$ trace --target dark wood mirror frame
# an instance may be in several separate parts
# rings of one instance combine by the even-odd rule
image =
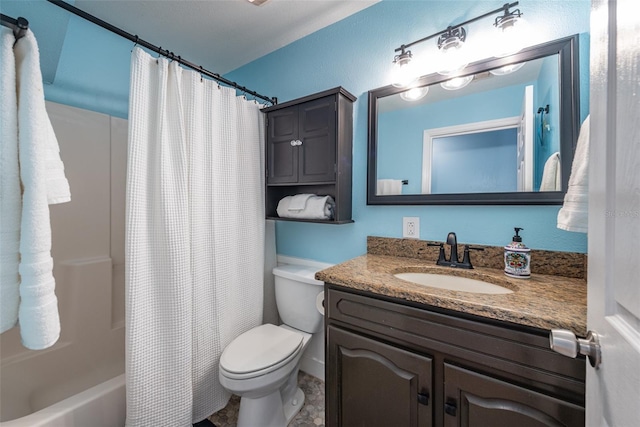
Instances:
[[[560,112],[560,150],[562,177],[562,191],[526,192],[433,194],[376,195],[377,171],[377,109],[378,99],[402,92],[407,89],[398,88],[391,85],[369,91],[368,122],[367,205],[547,205],[562,204],[567,187],[579,129],[579,80],[578,35],[577,35],[530,47],[510,56],[501,58],[492,58],[475,62],[466,67],[463,75],[470,75],[511,64],[532,60],[555,54],[559,54]],[[421,77],[417,86],[429,86],[447,80],[446,76],[435,73]]]

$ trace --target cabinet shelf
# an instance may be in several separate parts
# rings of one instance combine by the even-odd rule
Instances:
[[[352,163],[353,103],[357,98],[341,87],[332,89],[266,108],[262,110],[266,115],[266,190],[266,218],[279,220],[335,224],[352,223]],[[282,218],[277,215],[277,205],[282,198],[298,194],[313,194],[321,196],[330,195],[335,202],[334,217],[330,220],[316,220],[293,218]]]

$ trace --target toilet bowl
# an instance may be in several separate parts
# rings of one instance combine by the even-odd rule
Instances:
[[[284,265],[274,268],[276,295],[276,302],[280,316],[285,324],[279,325],[265,324],[252,329],[237,337],[225,348],[220,359],[219,379],[222,386],[232,393],[241,397],[238,427],[285,427],[300,410],[304,402],[304,394],[297,384],[297,377],[301,358],[313,334],[322,328],[322,315],[316,307],[316,301],[323,290],[323,282],[315,280],[315,272],[322,268],[296,265]]]

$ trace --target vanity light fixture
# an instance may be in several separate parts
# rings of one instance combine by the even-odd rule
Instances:
[[[518,22],[522,14],[518,8],[510,13],[510,9],[518,5],[518,1],[511,3],[506,3],[501,7],[461,23],[454,25],[423,38],[401,46],[395,49],[396,54],[394,58],[391,78],[393,86],[407,88],[422,74],[417,68],[410,47],[433,38],[438,37],[437,45],[442,53],[441,64],[438,73],[449,76],[459,73],[468,65],[468,61],[465,57],[463,46],[466,38],[466,31],[464,26],[497,13],[504,13],[496,19],[494,25],[506,33],[519,26]],[[470,79],[465,85],[471,81]]]
[[[498,32],[498,38],[495,44],[497,51],[494,56],[499,57],[505,57],[516,53],[523,48],[524,28],[525,24],[522,18],[522,14],[519,9],[508,11],[513,6],[507,3],[503,6],[504,14],[495,18],[494,25]]]
[[[401,47],[401,53],[394,57],[392,72],[392,85],[398,87],[408,87],[416,81],[419,76],[415,61],[412,60],[412,52]]]
[[[474,77],[472,74],[468,76],[460,77],[456,77],[441,83],[440,84],[441,87],[446,90],[457,90],[461,89],[465,87],[472,81]]]
[[[468,65],[468,60],[465,59],[465,54],[464,43],[466,39],[466,30],[462,27],[456,27],[458,28],[449,27],[446,32],[440,35],[437,44],[442,54],[440,63],[442,64],[438,73],[447,76],[459,73],[461,71]]]
[[[425,97],[429,90],[429,86],[425,86],[421,87],[417,87],[409,89],[399,94],[402,99],[406,101],[413,102],[417,101]]]

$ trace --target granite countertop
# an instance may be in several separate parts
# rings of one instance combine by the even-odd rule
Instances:
[[[351,289],[371,292],[379,295],[391,297],[502,321],[548,330],[556,328],[568,329],[580,336],[586,336],[586,321],[587,289],[585,279],[533,273],[530,279],[518,279],[507,277],[500,269],[477,267],[472,270],[465,270],[436,266],[433,262],[422,259],[374,254],[370,253],[317,272],[316,278],[325,282]],[[424,272],[463,276],[489,282],[511,289],[514,293],[495,295],[453,291],[419,285],[396,278],[393,274],[401,272],[420,272]]]

